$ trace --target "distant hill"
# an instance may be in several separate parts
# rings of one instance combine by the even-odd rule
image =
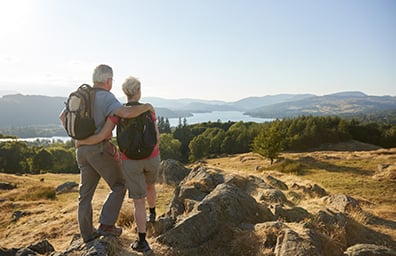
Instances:
[[[193,99],[189,98],[175,99],[167,99],[156,97],[142,97],[141,102],[147,103],[151,103],[152,105],[156,107],[167,108],[173,110],[180,110],[191,109],[191,107],[187,107],[188,105],[193,106],[195,105],[193,104],[214,105],[222,105],[227,103],[225,101],[215,100],[209,100]]]
[[[53,97],[34,95],[27,95],[17,94],[15,95],[7,95],[0,98],[0,127],[16,127],[34,125],[32,126],[41,125],[49,125],[60,124],[58,117],[64,106],[66,98],[60,97]]]
[[[271,96],[269,95],[261,97],[248,97],[232,103],[227,104],[232,106],[241,110],[251,110],[253,109],[271,105],[274,104],[295,101],[305,99],[310,97],[314,97],[316,95],[310,94],[278,94],[280,95],[275,95]]]
[[[302,115],[350,115],[366,113],[376,113],[389,110],[396,110],[396,97],[390,96],[370,96],[360,92],[342,92],[323,96],[318,96],[311,94],[288,94],[270,95],[259,97],[249,97],[233,102],[218,101],[214,100],[187,99],[166,99],[154,97],[144,97],[141,102],[149,102],[155,107],[157,115],[167,118],[188,117],[193,113],[219,111],[241,111],[250,116],[266,118],[277,118],[292,117]],[[16,94],[0,97],[0,128],[22,127],[27,126],[60,125],[58,118],[59,114],[64,107],[65,97],[53,97],[38,95],[29,95]]]
[[[240,100],[234,102],[230,102],[211,100],[189,99],[190,98],[180,99],[166,99],[154,97],[143,97],[141,102],[148,102],[155,106],[166,108],[173,110],[183,110],[192,112],[197,113],[197,112],[220,111],[243,111],[255,109],[260,107],[278,103],[294,101],[311,97],[316,96],[312,94],[280,94],[278,95],[270,95],[259,97],[252,97],[244,98]]]
[[[246,114],[257,117],[265,118],[274,117],[282,118],[287,117],[292,117],[304,115],[329,115],[350,116],[355,114],[370,113],[377,113],[383,111],[396,110],[396,97],[388,96],[369,96],[360,92],[342,92],[333,94],[321,96],[314,96],[295,101],[291,101],[269,105],[254,109],[246,112]]]

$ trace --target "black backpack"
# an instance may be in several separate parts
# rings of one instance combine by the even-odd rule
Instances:
[[[138,160],[146,158],[150,156],[154,148],[157,143],[157,138],[156,133],[155,124],[152,118],[150,110],[134,118],[129,119],[125,118],[119,118],[117,125],[117,141],[120,151],[124,153],[129,159]],[[126,104],[128,106],[141,104],[137,102],[130,102]]]
[[[83,84],[75,91],[71,93],[65,103],[66,107],[64,128],[69,136],[77,140],[86,138],[94,134],[96,129],[93,114],[95,95],[95,89],[87,84]]]

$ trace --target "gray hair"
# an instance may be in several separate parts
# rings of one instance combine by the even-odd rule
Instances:
[[[122,85],[122,89],[126,96],[128,97],[132,97],[137,94],[137,93],[140,88],[141,84],[139,80],[137,78],[130,76],[131,77],[127,77]]]
[[[113,77],[113,71],[111,67],[107,65],[103,64],[102,64],[98,66],[97,66],[94,71],[93,74],[93,83],[105,83],[108,79],[112,79]]]

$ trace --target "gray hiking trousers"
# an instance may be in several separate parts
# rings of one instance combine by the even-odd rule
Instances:
[[[106,141],[98,144],[81,146],[76,149],[76,155],[78,166],[80,170],[80,182],[78,204],[78,222],[81,235],[84,241],[92,239],[94,235],[92,201],[96,188],[101,177],[105,180],[111,190],[105,200],[100,213],[99,223],[109,225],[114,225],[118,217],[126,191],[125,182],[125,178],[120,163],[119,159],[116,159],[117,150],[113,144]]]

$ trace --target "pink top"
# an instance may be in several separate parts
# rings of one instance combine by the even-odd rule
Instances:
[[[154,148],[150,156],[146,158],[139,160],[143,160],[156,157],[160,154],[159,143],[157,143],[154,147]],[[119,123],[118,122],[118,116],[109,116],[110,120],[115,124]],[[122,152],[121,153],[121,159],[124,160],[131,160]],[[154,122],[158,121],[154,113],[152,112],[151,111],[151,116]]]

